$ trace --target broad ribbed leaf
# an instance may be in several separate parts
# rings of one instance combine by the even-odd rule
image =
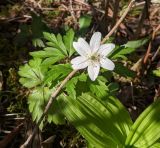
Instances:
[[[74,53],[73,42],[74,36],[74,32],[71,28],[68,32],[65,33],[67,34],[62,37],[59,33],[56,37],[54,34],[49,34],[51,33],[44,32],[44,38],[48,40],[49,42],[46,43],[48,46],[56,48],[60,51],[61,51],[62,54],[66,56],[70,56],[69,57]]]
[[[132,125],[132,122],[127,112],[122,105],[118,100],[112,97],[110,97],[104,101],[101,100],[91,96],[87,94],[84,94],[76,99],[75,99],[68,97],[63,97],[63,98],[65,102],[63,109],[63,111],[68,120],[72,123],[85,138],[88,142],[90,146],[93,146],[97,148],[105,147],[106,148],[116,148],[117,146],[122,147],[124,144],[131,125]]]
[[[32,119],[37,122],[39,120],[43,113],[51,94],[54,90],[47,87],[37,87],[31,91],[29,96],[28,97],[29,110],[32,114]],[[61,109],[57,102],[57,100],[54,100],[54,102],[50,108],[47,115],[48,118],[47,119],[49,123],[54,122],[52,123],[59,124],[63,124],[65,123],[64,116],[61,111]],[[43,121],[40,127],[42,128],[43,126]],[[59,100],[59,104],[61,103]]]
[[[37,58],[44,58],[43,63],[42,61],[42,65],[48,66],[53,64],[65,58],[64,54],[59,50],[55,48],[51,47],[48,47],[44,48],[44,50],[32,52],[30,52],[30,55]]]
[[[144,45],[148,42],[149,38],[144,38],[142,39],[133,41],[129,41],[123,46],[135,49],[140,47]],[[127,51],[126,50],[126,52],[127,52]],[[130,52],[129,51],[129,53],[130,53]]]
[[[158,100],[148,107],[138,118],[132,127],[132,128],[126,140],[126,146],[129,147],[147,148],[150,148],[151,145],[157,141],[160,137],[160,101]]]
[[[160,143],[156,143],[154,144],[149,148],[160,148]]]

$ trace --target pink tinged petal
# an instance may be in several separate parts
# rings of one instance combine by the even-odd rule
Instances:
[[[99,63],[92,63],[94,64],[90,64],[88,67],[88,72],[89,76],[92,81],[95,81],[98,75],[100,70],[100,66]]]
[[[107,58],[103,59],[104,58],[100,59],[100,61],[101,67],[102,67],[108,70],[113,70],[115,68],[115,64],[109,59]]]
[[[107,56],[108,55],[112,52],[115,47],[115,45],[111,43],[107,44],[104,44],[100,46],[98,53],[103,56]]]
[[[71,60],[72,68],[75,69],[83,69],[87,67],[88,65],[88,61],[85,57],[79,56]]]
[[[89,44],[82,38],[80,38],[79,37],[78,42],[73,42],[73,46],[78,53],[83,56],[86,56],[91,52]]]
[[[90,41],[90,45],[92,52],[92,53],[97,51],[99,49],[101,42],[101,33],[99,32],[95,32],[92,36]]]

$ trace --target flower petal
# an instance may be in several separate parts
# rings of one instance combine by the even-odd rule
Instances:
[[[106,56],[112,52],[112,51],[115,47],[115,45],[111,43],[107,43],[109,44],[104,44],[100,46],[98,53],[103,56]]]
[[[95,32],[92,36],[90,42],[90,47],[92,52],[95,52],[99,49],[101,41],[101,33],[99,32]]]
[[[88,62],[87,58],[86,58],[82,56],[79,56],[71,60],[72,68],[75,69],[83,69],[87,67],[88,66]]]
[[[87,56],[91,51],[89,44],[82,38],[80,38],[79,37],[78,42],[73,42],[73,46],[78,53],[83,56]]]
[[[105,59],[103,58],[101,59],[100,60],[101,67],[102,67],[108,70],[113,70],[115,67],[115,65],[110,59],[106,58]]]
[[[92,81],[96,81],[95,80],[97,77],[99,73],[100,67],[99,63],[93,63],[89,65],[88,68],[88,72],[89,76]]]

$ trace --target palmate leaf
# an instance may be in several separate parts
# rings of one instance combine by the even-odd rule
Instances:
[[[90,92],[98,97],[102,99],[103,98],[107,96],[109,91],[108,87],[106,86],[105,82],[103,82],[100,78],[99,76],[96,81],[92,81],[88,78],[87,74],[83,73],[81,73],[79,74],[70,80],[66,85],[66,91],[68,95],[74,98],[76,98],[76,97],[81,95],[81,94],[86,92]]]
[[[49,41],[46,43],[46,44],[51,47],[58,49],[60,51],[61,51],[62,54],[66,56],[68,56],[68,54],[63,42],[62,43],[62,38],[60,34],[57,35],[57,37],[53,34],[52,33],[44,32],[43,34],[45,39]]]
[[[17,73],[22,77],[19,80],[20,83],[24,86],[28,88],[31,88],[36,86],[42,83],[45,76],[45,74],[47,70],[47,68],[42,66],[41,67],[42,60],[38,58],[36,58],[31,60],[30,60],[28,64],[24,64],[26,65],[22,66],[19,68],[19,72]]]
[[[40,118],[42,115],[47,104],[51,94],[54,90],[55,89],[50,89],[47,87],[37,87],[31,91],[29,97],[28,95],[28,100],[29,110],[32,114],[32,119],[37,122]],[[63,124],[65,123],[65,119],[63,113],[62,115],[61,109],[58,103],[57,104],[57,100],[54,100],[54,101],[48,112],[47,116],[47,120],[50,124],[52,122],[56,124]],[[43,126],[43,121],[42,124],[40,126],[41,130]]]
[[[44,79],[44,84],[47,84],[49,82],[55,81],[57,78],[59,81],[67,76],[72,70],[71,65],[69,64],[57,64],[59,65],[54,65],[50,67],[50,69],[46,74],[45,81]]]
[[[47,47],[45,48],[44,49],[44,50],[32,52],[30,52],[30,55],[37,58],[42,58],[44,59],[42,63],[42,65],[47,66],[51,65],[65,58],[64,54],[62,54],[62,52],[55,48],[51,47]]]
[[[44,43],[43,42],[40,38],[35,38],[37,39],[32,39],[32,44],[36,47],[45,47]]]
[[[69,32],[68,30],[65,36],[63,36],[64,43],[66,48],[68,52],[69,57],[73,56],[72,55],[75,51],[73,47],[74,34],[75,34],[72,28],[71,30],[70,28]]]
[[[107,82],[108,82],[104,76],[99,76],[95,82],[91,81],[87,74],[83,73],[79,73],[70,80],[66,85],[66,91],[69,96],[75,98],[81,95],[82,95],[82,93],[90,92],[96,96],[101,99],[107,99],[105,98],[109,95],[114,95],[115,91],[119,88],[118,87],[117,83],[113,83],[107,84]]]
[[[84,137],[88,142],[90,147],[101,148],[113,148],[118,147],[116,146],[123,147],[124,146],[125,140],[132,124],[132,122],[127,112],[122,105],[117,99],[112,97],[108,97],[107,101],[105,102],[95,97],[88,94],[84,94],[75,99],[71,97],[61,97],[61,98],[65,103],[64,102],[63,112],[64,114],[67,118],[78,130]]]
[[[126,144],[125,142],[126,147],[131,147],[146,148],[150,148],[160,137],[160,101],[158,100],[151,105],[141,114],[133,125],[129,134],[126,140]]]
[[[73,43],[74,36],[74,32],[71,28],[66,34],[66,35],[62,37],[59,33],[56,37],[54,34],[50,33],[44,32],[44,37],[48,42],[46,44],[51,47],[58,49],[64,56],[69,57],[74,53],[74,49],[72,45]]]
[[[33,121],[38,121],[42,114],[44,110],[44,108],[49,97],[51,93],[51,90],[47,87],[38,87],[34,89],[33,89],[28,97],[29,111],[32,113],[32,117]]]

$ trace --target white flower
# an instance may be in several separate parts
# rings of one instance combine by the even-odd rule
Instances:
[[[112,70],[115,68],[115,64],[109,59],[105,56],[108,56],[115,47],[115,45],[111,43],[107,44],[100,45],[101,43],[101,34],[100,32],[96,32],[92,35],[89,45],[83,38],[79,38],[78,41],[79,42],[73,42],[74,49],[81,55],[71,60],[72,68],[75,69],[83,69],[87,67],[88,73],[91,80],[94,81],[97,77],[99,73],[100,69],[100,67],[104,68],[108,70]]]

